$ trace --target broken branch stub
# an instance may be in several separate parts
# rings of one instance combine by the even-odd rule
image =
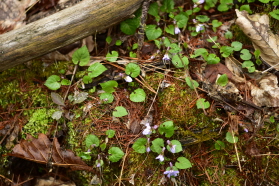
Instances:
[[[111,26],[125,19],[139,8],[143,0],[85,0],[73,6],[42,19],[29,24],[16,30],[13,30],[0,36],[0,71],[8,69],[17,65],[41,56],[79,40]]]
[[[279,63],[279,39],[278,35],[273,34],[270,29],[269,26],[269,19],[268,15],[262,15],[258,14],[250,15],[245,11],[240,11],[236,9],[236,13],[238,17],[236,21],[236,23],[242,30],[251,40],[253,44],[254,48],[260,50],[262,59],[271,66],[277,65],[274,69],[279,70],[278,61]]]

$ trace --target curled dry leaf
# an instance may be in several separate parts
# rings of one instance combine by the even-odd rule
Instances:
[[[271,66],[277,65],[274,69],[279,70],[278,61],[279,63],[279,39],[278,35],[273,34],[270,29],[269,26],[269,19],[268,15],[262,15],[258,14],[250,15],[245,11],[240,11],[236,9],[236,13],[238,17],[236,21],[236,23],[251,40],[255,49],[257,49],[261,51],[261,56],[263,60]]]
[[[0,2],[0,34],[4,33],[11,30],[16,29],[20,27],[25,24],[23,21],[24,20],[26,16],[24,10],[25,12],[25,6],[17,0],[6,0]]]
[[[45,134],[39,134],[38,139],[35,138],[28,134],[26,140],[21,140],[21,142],[14,147],[12,151],[9,155],[32,161],[43,164],[53,163],[54,166],[68,167],[72,169],[73,170],[83,170],[92,171],[92,168],[82,161],[80,157],[74,155],[74,153],[70,150],[62,150],[59,143],[58,142],[57,138],[54,138],[52,143]],[[48,159],[51,158],[50,160]]]
[[[277,107],[279,107],[279,92],[278,81],[276,76],[270,73],[268,73],[259,80],[259,87],[254,85],[250,84],[253,103],[257,105],[258,106]]]

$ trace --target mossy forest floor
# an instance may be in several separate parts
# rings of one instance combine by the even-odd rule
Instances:
[[[66,98],[64,112],[59,120],[52,119],[52,115],[58,108],[51,98],[51,92],[55,92],[64,97],[69,87],[63,84],[59,90],[51,91],[44,84],[48,77],[55,74],[66,79],[70,79],[75,65],[70,61],[58,61],[52,60],[46,63],[39,59],[18,66],[0,73],[0,155],[0,185],[7,185],[24,184],[35,185],[36,180],[53,178],[64,182],[64,184],[87,185],[188,185],[194,186],[199,185],[241,186],[246,185],[278,185],[279,163],[278,121],[275,113],[275,119],[266,119],[259,128],[253,126],[236,111],[228,112],[224,104],[210,98],[208,94],[201,87],[194,90],[189,88],[185,81],[185,77],[190,74],[196,80],[194,71],[202,66],[203,60],[190,59],[189,68],[175,68],[171,65],[167,64],[164,68],[142,72],[144,78],[129,84],[122,79],[118,81],[118,86],[113,94],[115,99],[111,104],[104,104],[99,97],[101,87],[97,84],[85,90],[76,84],[81,78],[84,69],[80,68],[74,79],[73,84],[69,90],[69,96],[82,91],[89,93],[87,99],[81,103],[73,104]],[[71,150],[77,156],[88,150],[85,140],[87,135],[94,134],[100,139],[100,143],[105,143],[107,148],[100,150],[95,149],[91,155],[91,160],[82,160],[92,169],[88,170],[74,170],[70,167],[51,165],[51,161],[41,164],[32,160],[10,156],[14,147],[30,135],[37,137],[41,133],[45,134],[51,140],[57,139],[62,151]],[[160,163],[156,158],[158,154],[151,152],[142,154],[135,152],[132,148],[133,143],[139,138],[144,136],[142,132],[144,128],[140,123],[146,116],[152,117],[151,126],[159,125],[166,121],[173,121],[176,130],[172,138],[167,138],[157,132],[149,136],[151,141],[159,137],[165,140],[179,140],[184,148],[178,155],[188,159],[193,164],[191,168],[179,170],[179,175],[169,178],[163,175],[170,163]],[[123,65],[117,63],[122,69],[109,64],[105,59],[107,51],[115,50],[122,54],[121,59],[129,60],[127,45],[131,51],[132,44],[138,39],[134,35],[127,37],[121,46],[109,45],[104,41],[110,35],[114,42],[125,34],[119,32],[119,25],[97,35],[98,49],[92,51],[91,56],[103,56],[101,62],[113,72],[123,72]],[[192,37],[188,30],[184,30],[178,37],[190,37],[185,50],[188,55],[195,53],[189,48],[210,48],[205,43],[205,36],[212,34],[219,35],[211,30]],[[142,68],[151,62],[150,57],[157,51],[149,48],[156,47],[153,41],[146,41],[144,56],[140,63]],[[112,146],[119,147],[125,154],[119,162],[108,161],[109,154],[107,149]],[[142,88],[146,94],[145,102],[133,102],[128,99],[130,94],[137,88]],[[238,26],[232,25],[235,40],[241,40],[245,47],[252,50],[251,42],[246,43],[247,37],[241,35]],[[115,106],[124,106],[129,112],[127,116],[117,118],[112,116]],[[212,105],[207,109],[197,109],[196,102],[198,98],[205,98]],[[233,128],[238,139],[238,143],[229,143],[226,134]],[[174,162],[178,156],[166,151],[164,155],[167,162]],[[224,24],[234,17],[228,11],[223,18]],[[115,136],[108,139],[105,132],[110,129],[115,130]],[[103,159],[103,166],[99,168],[95,164],[97,159]],[[155,61],[160,62],[164,54],[161,50]],[[225,40],[222,44],[230,45],[231,40]],[[217,18],[221,20],[222,14],[216,14]],[[148,17],[147,22],[155,21]],[[95,82],[102,81],[103,76]],[[207,12],[211,17],[215,14]]]

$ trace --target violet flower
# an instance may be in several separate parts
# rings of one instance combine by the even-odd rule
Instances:
[[[196,27],[196,32],[200,32],[200,31],[204,30],[204,25],[202,24],[198,24]]]
[[[175,29],[174,33],[175,31],[175,34],[179,34],[181,31],[180,30],[176,25]]]
[[[164,156],[161,154],[159,155],[154,159],[159,159],[160,162],[163,162],[164,160]]]
[[[170,170],[167,170],[163,173],[166,174],[169,179],[172,175],[173,176],[176,177],[179,173],[179,171],[178,170],[174,170],[173,167],[172,163],[170,161],[170,167],[168,169]]]
[[[176,171],[171,169],[169,170],[164,172],[164,174],[166,174],[169,179],[172,175],[173,176],[176,177],[179,173],[179,171]]]
[[[167,61],[171,59],[170,58],[168,54],[166,53],[163,58],[163,61]]]
[[[147,123],[145,124],[146,128],[143,130],[142,134],[143,132],[143,135],[150,135],[152,133],[152,129],[149,123]]]
[[[170,149],[171,152],[174,153],[177,151],[175,149],[176,145],[172,145]]]

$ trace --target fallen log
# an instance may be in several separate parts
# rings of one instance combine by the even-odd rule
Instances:
[[[83,0],[82,2],[47,17],[34,22],[15,30],[13,30],[4,34],[0,35],[0,71],[3,71],[17,65],[31,60],[70,44],[111,26],[127,18],[140,7],[143,0]]]

